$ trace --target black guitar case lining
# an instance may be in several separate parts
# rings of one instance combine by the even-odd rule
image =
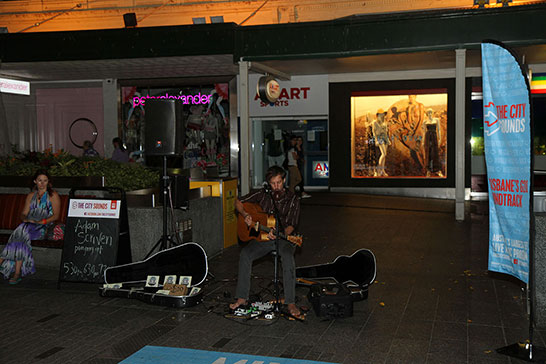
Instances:
[[[198,304],[202,301],[203,295],[202,291],[192,296],[173,296],[160,294],[156,294],[143,292],[139,292],[137,295],[137,299],[144,302],[151,304],[159,305],[169,307],[179,308],[190,307],[194,306]]]
[[[178,296],[165,295],[154,292],[147,292],[140,287],[139,289],[123,288],[109,288],[99,287],[99,294],[104,297],[111,297],[135,299],[151,304],[177,308],[191,307],[197,305],[202,301],[203,295],[202,291],[194,295]]]

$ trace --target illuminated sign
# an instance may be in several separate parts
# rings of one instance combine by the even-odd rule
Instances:
[[[210,100],[211,95],[202,95],[199,93],[196,95],[169,95],[168,94],[161,96],[148,96],[150,95],[139,97],[133,97],[133,108],[140,105],[145,106],[145,99],[176,99],[180,100],[185,104],[208,104]]]
[[[264,104],[276,103],[281,93],[281,89],[279,83],[271,76],[264,76],[259,79],[257,86],[257,92],[256,97],[258,97],[262,100]]]
[[[328,178],[329,176],[329,166],[328,161],[313,161],[313,178]]]
[[[30,95],[30,83],[25,81],[12,80],[3,78],[0,78],[0,92],[7,93],[19,94],[24,95]]]
[[[546,94],[546,73],[542,73],[534,74],[533,72],[531,83],[531,93],[534,94]]]
[[[261,99],[260,107],[269,107],[289,106],[290,100],[307,100],[310,89],[310,87],[301,87],[283,88],[281,89],[278,83],[271,85],[267,85],[268,88],[266,92],[269,94],[273,93],[272,88],[274,91],[274,96],[266,96],[269,98],[274,99],[274,101],[266,102],[263,99],[259,94],[255,94],[254,101]]]
[[[269,92],[275,92],[275,102],[267,102],[260,98],[260,94],[249,92],[249,113],[251,117],[278,116],[301,116],[324,115],[328,114],[328,75],[315,75],[313,76],[292,76],[290,81],[280,81],[269,86]],[[260,75],[253,74],[249,76],[249,84],[258,83]],[[266,90],[265,85],[262,89],[264,95]]]

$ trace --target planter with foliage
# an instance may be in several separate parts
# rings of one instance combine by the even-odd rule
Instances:
[[[49,148],[42,152],[13,152],[12,155],[0,157],[0,176],[32,176],[38,169],[47,169],[55,183],[55,177],[104,177],[106,187],[117,187],[129,191],[153,187],[159,185],[159,172],[145,167],[136,163],[119,163],[111,160],[98,157],[78,157],[62,150],[53,153]],[[3,177],[2,180],[9,180]],[[63,179],[59,178],[59,182]]]

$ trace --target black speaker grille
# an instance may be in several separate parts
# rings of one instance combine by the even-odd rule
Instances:
[[[183,120],[182,101],[171,99],[147,99],[145,105],[145,133],[144,137],[145,143],[145,155],[181,155],[183,151],[185,133]]]

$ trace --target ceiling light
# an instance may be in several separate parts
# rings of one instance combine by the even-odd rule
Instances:
[[[478,5],[478,8],[483,8],[486,6],[484,5],[489,5],[489,0],[474,0],[474,5]]]

